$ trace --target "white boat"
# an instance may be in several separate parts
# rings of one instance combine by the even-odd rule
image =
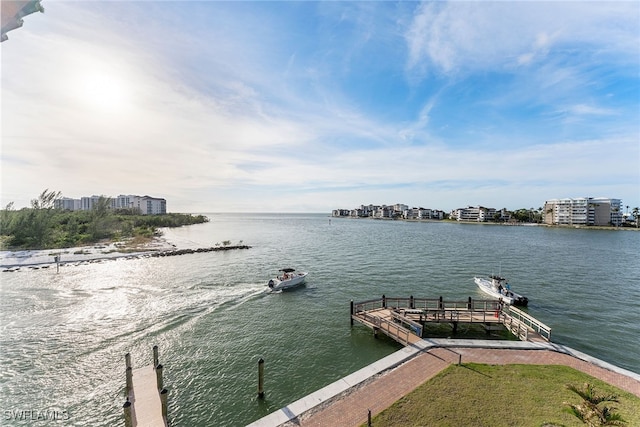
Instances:
[[[528,302],[528,297],[516,293],[512,291],[510,286],[507,282],[505,278],[496,275],[492,275],[487,278],[474,277],[474,281],[482,291],[496,299],[500,299],[506,304],[518,306],[527,306]]]
[[[269,280],[268,285],[269,288],[274,291],[279,290],[283,290],[298,286],[304,284],[308,272],[297,272],[292,268],[284,268],[278,271],[283,273]]]

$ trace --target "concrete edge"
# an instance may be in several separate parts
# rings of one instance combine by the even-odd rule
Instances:
[[[325,403],[374,376],[396,367],[423,352],[435,348],[482,348],[528,350],[548,350],[563,353],[600,367],[634,379],[640,382],[640,374],[635,373],[616,366],[566,346],[547,342],[502,341],[443,339],[423,339],[418,342],[397,351],[292,403],[247,425],[247,427],[276,427],[298,418],[307,412]]]

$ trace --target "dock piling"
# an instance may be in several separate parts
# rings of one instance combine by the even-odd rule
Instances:
[[[352,327],[354,325],[354,321],[352,315],[353,317],[354,311],[354,302],[352,299],[350,302],[350,315],[351,313],[350,319],[350,323]]]
[[[372,418],[371,409],[368,409],[367,424],[368,427],[371,427],[372,425]]]
[[[158,390],[162,390],[163,388],[163,383],[162,372],[163,368],[162,364],[158,364],[155,369],[156,373],[157,388]]]
[[[165,420],[167,416],[168,396],[168,391],[165,387],[160,391],[161,409],[162,416]]]
[[[133,370],[131,366],[130,366],[126,368],[126,394],[129,395],[133,387]]]
[[[154,344],[153,349],[153,367],[158,366],[159,362],[158,350],[158,346]]]
[[[265,398],[264,397],[264,359],[260,358],[258,362],[258,397],[261,399]]]
[[[123,405],[124,414],[125,422],[125,427],[133,427],[131,409],[132,404],[131,403],[127,397],[126,401]]]
[[[126,389],[125,391],[127,396],[128,396],[132,388],[132,372],[131,357],[130,353],[125,354],[126,376]]]

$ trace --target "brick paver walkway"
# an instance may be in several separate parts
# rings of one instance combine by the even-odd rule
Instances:
[[[460,355],[463,363],[471,362],[487,364],[526,364],[549,365],[565,365],[581,371],[640,397],[640,381],[595,365],[569,355],[549,350],[523,350],[480,348],[434,348],[420,354],[392,370],[373,378],[339,397],[285,424],[287,426],[318,427],[333,426],[358,426],[367,422],[368,409],[373,416],[382,411],[451,364],[458,363]]]

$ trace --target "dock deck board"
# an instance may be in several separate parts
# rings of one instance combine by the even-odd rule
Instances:
[[[167,425],[162,414],[162,405],[159,391],[157,388],[157,381],[156,372],[153,366],[149,365],[144,367],[133,370],[132,380],[133,388],[130,396],[130,400],[133,405],[133,425],[140,427],[166,427]]]

